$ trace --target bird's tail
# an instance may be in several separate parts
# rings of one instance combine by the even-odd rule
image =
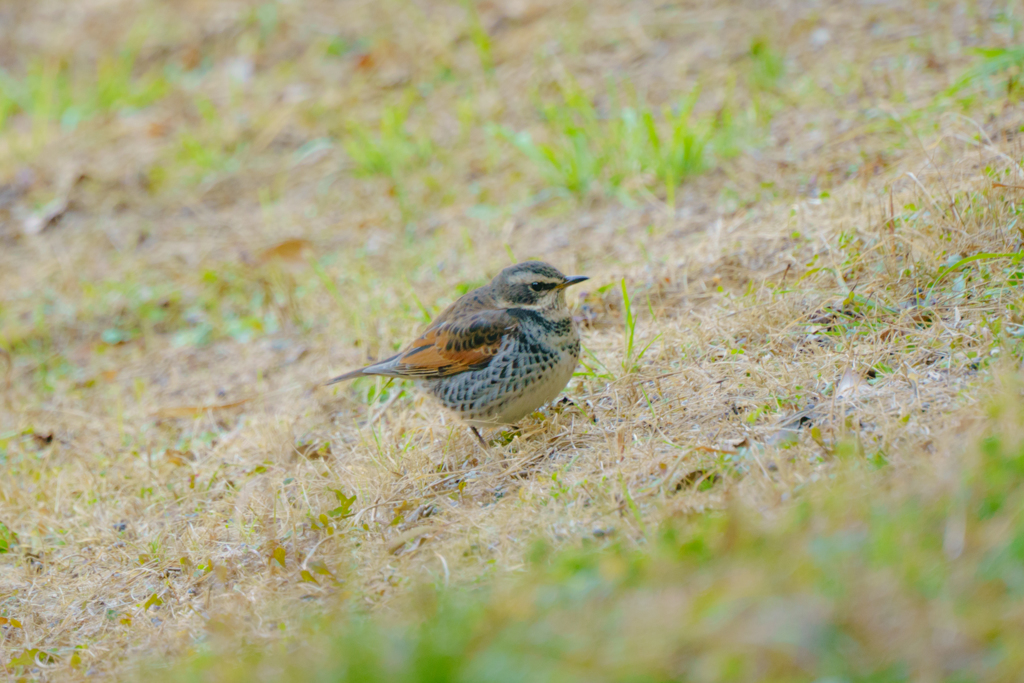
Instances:
[[[326,386],[330,385],[358,377],[363,376],[369,373],[364,372],[365,368],[361,368],[338,376],[324,383],[323,386]]]
[[[368,366],[340,375],[324,383],[323,386],[326,386],[363,376],[383,376],[398,377],[399,375],[389,372],[390,368],[390,363],[395,360],[398,356],[396,355]]]

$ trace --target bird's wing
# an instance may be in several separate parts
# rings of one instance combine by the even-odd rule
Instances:
[[[438,320],[407,348],[393,358],[380,364],[389,366],[383,374],[404,377],[442,377],[485,367],[497,353],[505,336],[516,329],[517,320],[505,310],[486,309]]]

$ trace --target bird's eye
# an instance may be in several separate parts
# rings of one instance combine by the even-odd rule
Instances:
[[[550,283],[534,282],[529,285],[530,289],[535,292],[539,292],[546,291],[552,289],[556,286],[555,283]]]

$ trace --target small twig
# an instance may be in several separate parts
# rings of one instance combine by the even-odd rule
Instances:
[[[301,570],[308,570],[308,562],[310,558],[312,558],[315,552],[325,541],[330,539],[334,537],[333,535],[325,535],[321,540],[317,542],[311,550],[307,554],[301,566]]]
[[[445,585],[449,585],[450,578],[450,574],[448,565],[444,557],[440,553],[434,552],[435,556],[439,559],[444,569]]]

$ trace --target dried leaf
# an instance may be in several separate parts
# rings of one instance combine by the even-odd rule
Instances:
[[[20,655],[12,657],[8,664],[10,666],[21,666],[29,668],[41,665],[49,665],[57,662],[57,658],[53,655],[37,648],[25,649]]]
[[[257,258],[258,263],[265,264],[274,261],[280,261],[294,263],[306,263],[313,250],[313,245],[308,239],[290,238],[260,252]]]
[[[148,137],[155,138],[163,138],[170,132],[170,123],[166,120],[161,121],[151,121],[146,128],[146,133]]]
[[[158,607],[164,604],[164,601],[154,592],[146,601],[143,606],[143,611],[147,611],[152,607],[157,606]]]
[[[714,453],[731,454],[735,454],[738,452],[734,449],[725,449],[699,445],[694,447],[695,450],[699,450],[705,452]]]
[[[685,488],[697,486],[700,490],[705,490],[721,480],[720,475],[715,472],[704,469],[697,469],[687,473],[681,478],[676,485],[675,490],[678,491]]]
[[[250,402],[252,398],[247,398],[241,400],[227,403],[202,406],[183,406],[160,408],[154,414],[156,417],[168,419],[177,418],[193,418],[201,416],[206,413],[232,409]]]
[[[867,391],[868,387],[861,376],[853,371],[851,368],[847,368],[836,388],[836,398],[841,399],[854,397]]]
[[[300,572],[301,581],[313,583],[319,585],[319,583],[312,575],[308,570],[303,569]]]
[[[31,214],[22,220],[22,233],[27,236],[37,235],[53,223],[69,209],[72,193],[79,181],[86,176],[80,168],[73,166],[64,172],[62,179],[58,183],[56,197],[45,205],[40,211]]]
[[[333,573],[329,569],[324,561],[320,560],[315,560],[317,561],[310,562],[308,566],[314,572],[321,575],[335,578]]]
[[[880,335],[879,334],[879,339],[884,342],[889,342],[898,336],[903,334],[899,329],[890,327],[882,331]]]
[[[286,552],[283,546],[279,545],[275,547],[270,556],[270,561],[277,561],[283,569],[286,565]]]
[[[48,433],[40,433],[33,431],[31,435],[37,447],[43,447],[51,444],[54,439],[54,435],[52,432]]]
[[[364,53],[356,59],[356,68],[362,70],[368,70],[373,68],[375,64],[375,61],[372,54],[368,53]]]
[[[31,214],[23,220],[22,227],[22,233],[27,236],[37,235],[67,211],[69,204],[69,198],[66,196],[56,198],[45,205],[39,212]]]
[[[295,445],[295,449],[299,455],[312,460],[317,459],[326,458],[332,454],[331,445],[329,441],[321,441],[300,439]]]
[[[387,546],[388,553],[397,554],[406,544],[417,540],[421,537],[425,536],[432,531],[432,527],[428,526],[419,526],[408,530],[400,534],[389,542]]]
[[[184,452],[177,450],[169,450],[165,452],[165,457],[169,463],[178,466],[183,466],[195,460],[195,454],[191,451]]]

